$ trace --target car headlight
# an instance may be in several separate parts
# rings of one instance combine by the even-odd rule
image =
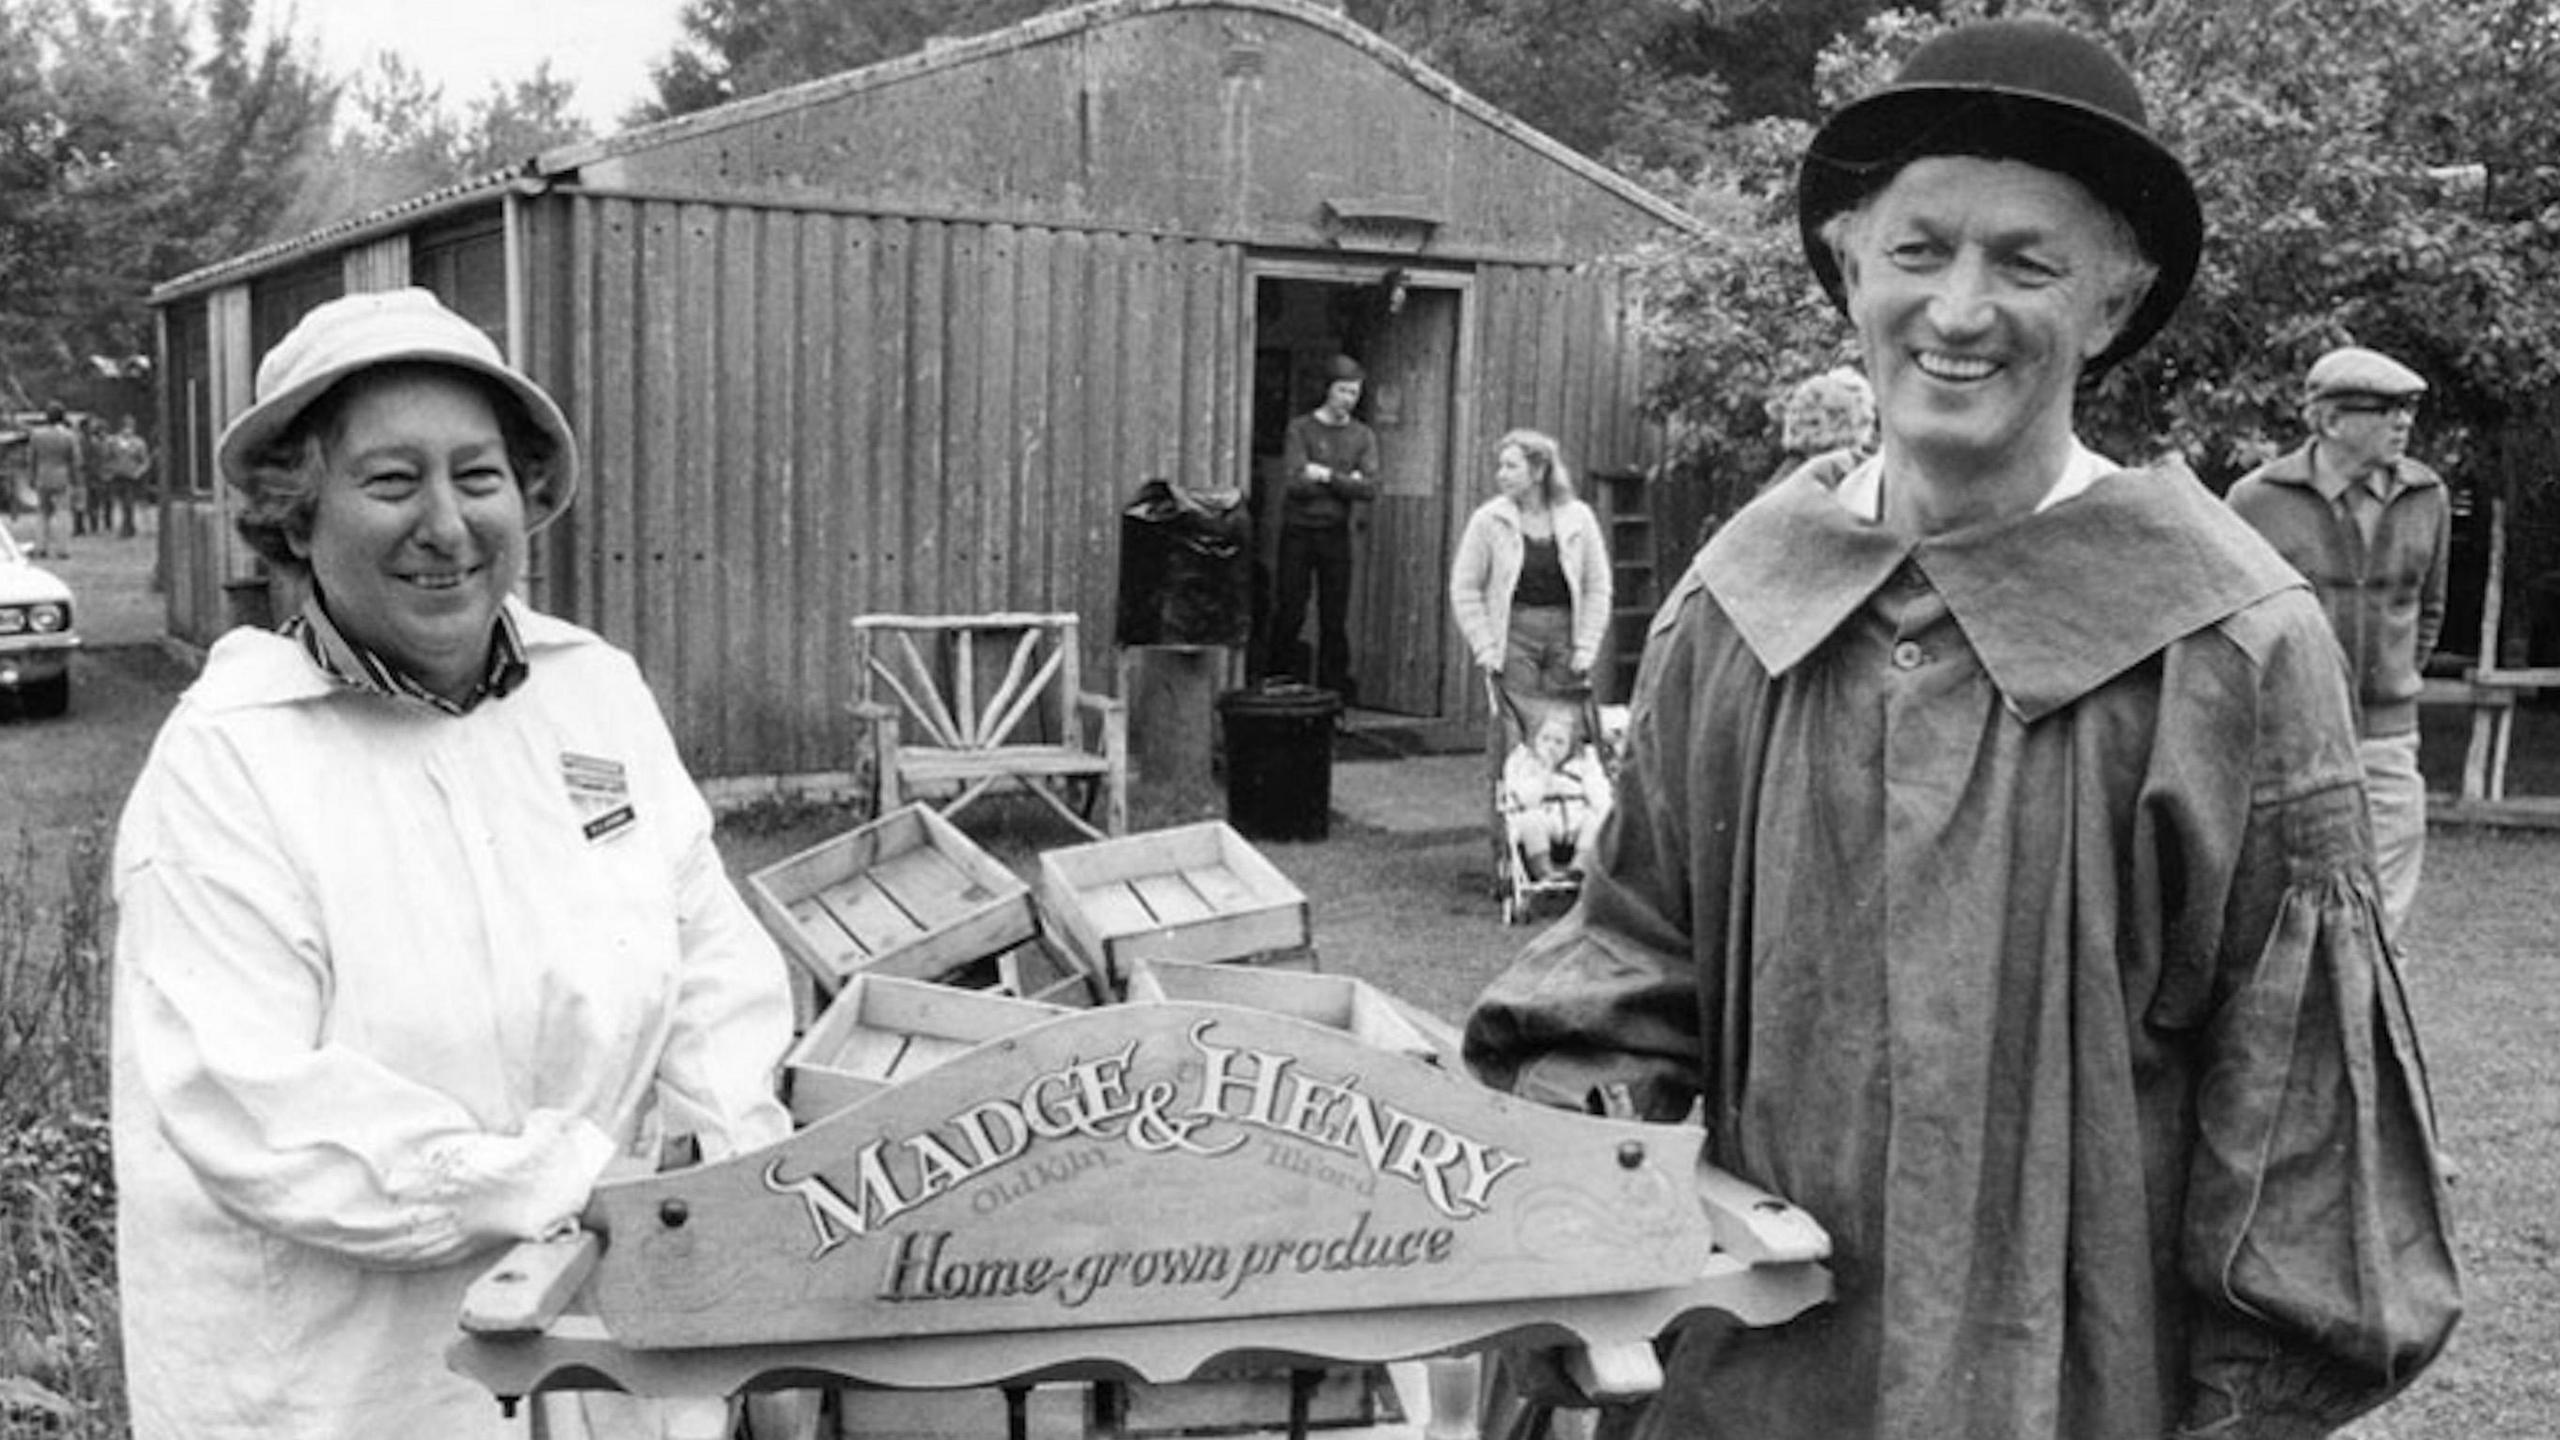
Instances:
[[[57,633],[68,629],[70,621],[69,606],[57,603],[46,603],[28,607],[30,629],[39,634]]]
[[[25,633],[30,624],[24,607],[14,606],[0,606],[0,637]]]

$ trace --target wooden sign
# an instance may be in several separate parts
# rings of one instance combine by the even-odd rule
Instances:
[[[985,1044],[848,1107],[786,1141],[715,1165],[600,1188],[586,1218],[604,1249],[584,1292],[614,1343],[628,1350],[1142,1327],[1469,1305],[1674,1289],[1710,1269],[1713,1237],[1695,1185],[1700,1135],[1694,1128],[1601,1120],[1526,1105],[1410,1055],[1379,1051],[1332,1027],[1234,1005],[1170,1002],[1066,1013]]]

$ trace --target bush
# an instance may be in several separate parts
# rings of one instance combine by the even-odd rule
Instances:
[[[114,1198],[108,1105],[108,826],[102,818],[69,833],[58,889],[42,884],[39,844],[23,833],[0,871],[0,1433],[116,1438],[126,1434],[114,1271]]]

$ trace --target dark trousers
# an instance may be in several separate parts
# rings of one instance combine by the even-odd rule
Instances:
[[[1266,655],[1268,672],[1290,674],[1350,700],[1350,648],[1347,623],[1352,561],[1351,536],[1347,526],[1333,529],[1283,528],[1278,542],[1276,591]],[[1312,676],[1308,673],[1298,641],[1311,598],[1316,608],[1317,638]]]

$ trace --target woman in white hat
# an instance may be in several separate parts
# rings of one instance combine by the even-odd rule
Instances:
[[[308,577],[310,600],[275,633],[237,629],[219,641],[157,741],[124,814],[115,861],[118,931],[114,1073],[122,1314],[136,1436],[458,1436],[522,1433],[488,1394],[444,1367],[463,1288],[507,1246],[570,1221],[609,1165],[652,1157],[662,1136],[689,1132],[716,1156],[788,1132],[771,1086],[792,1023],[783,961],[730,886],[711,843],[711,820],[633,663],[618,649],[513,599],[531,531],[557,516],[577,489],[579,449],[557,406],[476,328],[420,290],[349,297],[315,309],[260,364],[255,402],[221,438],[222,470],[247,498],[239,528],[270,563]]]

